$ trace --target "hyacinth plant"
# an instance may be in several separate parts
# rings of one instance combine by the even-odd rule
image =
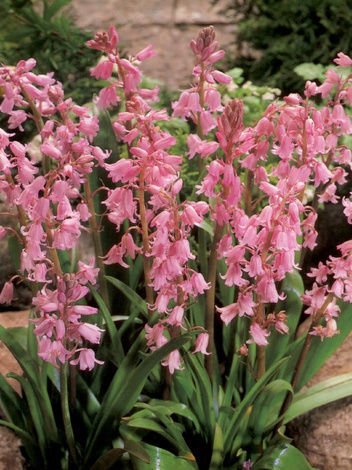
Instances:
[[[133,468],[232,469],[313,468],[285,435],[285,424],[303,412],[350,394],[352,376],[348,374],[302,391],[303,386],[350,332],[352,289],[352,240],[338,245],[339,254],[322,261],[307,274],[312,283],[305,288],[300,273],[306,251],[315,249],[318,235],[315,226],[318,205],[339,202],[338,187],[346,183],[351,164],[351,150],[340,140],[352,130],[347,110],[352,101],[352,59],[340,52],[321,87],[308,81],[303,97],[295,93],[271,103],[253,126],[243,126],[244,103],[236,97],[225,103],[219,90],[231,85],[232,78],[214,66],[226,54],[218,48],[213,27],[204,28],[190,45],[195,58],[192,84],[172,105],[172,121],[187,121],[190,130],[184,155],[172,154],[178,139],[169,132],[170,115],[158,106],[158,87],[144,88],[139,63],[155,55],[152,45],[130,58],[119,56],[117,30],[112,26],[108,32],[99,33],[86,45],[104,54],[90,74],[104,84],[90,106],[81,106],[65,98],[63,88],[51,74],[36,75],[34,59],[20,61],[16,66],[0,66],[1,113],[8,115],[8,129],[0,129],[0,187],[12,217],[18,221],[18,227],[0,226],[0,237],[7,236],[18,273],[2,287],[0,303],[10,305],[16,284],[24,283],[31,289],[33,307],[24,345],[17,332],[0,328],[0,337],[20,364],[24,375],[8,374],[19,382],[23,393],[18,394],[0,375],[0,403],[5,418],[1,421],[20,436],[26,457],[34,468],[83,469]],[[197,160],[198,180],[185,189],[180,170],[193,159]],[[76,258],[83,232],[90,234],[92,253],[89,263]],[[20,139],[27,121],[34,121],[38,137],[27,144]],[[352,223],[352,198],[344,197],[341,201],[348,223]],[[107,148],[113,134],[115,144]]]

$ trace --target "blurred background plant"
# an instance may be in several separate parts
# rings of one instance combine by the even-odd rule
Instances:
[[[340,50],[348,54],[352,47],[352,36],[348,34],[352,20],[352,10],[350,4],[344,0],[308,0],[303,2],[299,0],[251,0],[247,1],[237,0],[230,0],[224,9],[224,13],[238,23],[238,35],[235,40],[237,44],[239,56],[233,59],[232,64],[243,68],[245,80],[250,80],[259,85],[265,85],[281,88],[284,97],[288,92],[303,91],[304,81],[294,70],[297,65],[308,62],[319,64],[328,65]],[[255,57],[248,56],[248,45],[257,53]],[[213,0],[214,4],[220,0]]]
[[[36,59],[38,73],[45,73],[49,70],[53,71],[58,81],[62,82],[68,97],[72,97],[74,101],[82,104],[91,100],[93,93],[99,90],[99,83],[92,83],[89,77],[89,69],[98,59],[97,51],[87,49],[85,43],[90,37],[90,33],[83,31],[76,27],[68,17],[65,9],[73,0],[57,0],[53,1],[43,0],[3,0],[0,5],[0,39],[2,46],[0,53],[0,62],[15,65],[19,60],[31,57]]]

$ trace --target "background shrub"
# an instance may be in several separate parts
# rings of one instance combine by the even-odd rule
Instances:
[[[352,47],[352,38],[350,31],[352,20],[352,11],[350,3],[345,0],[307,0],[303,2],[299,0],[230,0],[226,9],[225,13],[235,18],[239,25],[238,37],[236,41],[239,47],[240,57],[235,60],[235,65],[244,68],[244,77],[258,84],[279,87],[285,96],[288,92],[301,91],[304,85],[304,80],[293,71],[294,67],[305,62],[321,63],[328,66],[339,51],[349,54]],[[246,43],[261,54],[260,58],[247,57],[248,48],[242,46]]]

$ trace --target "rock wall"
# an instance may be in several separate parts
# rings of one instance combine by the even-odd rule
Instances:
[[[237,29],[236,24],[221,12],[228,0],[220,0],[216,5],[212,5],[210,0],[130,0],[106,0],[102,2],[95,0],[74,0],[70,6],[70,13],[73,17],[77,26],[94,32],[108,29],[110,25],[117,26],[121,43],[132,56],[151,43],[158,54],[141,65],[148,76],[162,81],[171,87],[176,88],[189,85],[193,66],[193,54],[189,46],[190,40],[197,37],[199,30],[211,24],[216,28],[217,39],[220,46],[228,51],[235,52],[235,47],[233,43]]]

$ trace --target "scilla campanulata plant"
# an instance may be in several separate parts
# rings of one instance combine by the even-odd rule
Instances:
[[[15,234],[21,247],[19,274],[4,285],[0,301],[9,304],[13,295],[13,283],[22,280],[31,284],[33,296],[33,333],[37,336],[39,357],[60,370],[63,417],[71,458],[78,465],[80,457],[75,446],[67,394],[67,368],[92,369],[103,361],[95,357],[96,346],[101,342],[102,321],[88,321],[99,309],[84,303],[90,288],[98,286],[105,306],[109,308],[109,295],[104,272],[106,265],[118,264],[127,269],[139,255],[142,259],[148,322],[145,326],[146,345],[154,352],[189,331],[196,338],[192,352],[205,354],[205,366],[211,382],[214,374],[214,318],[217,314],[226,326],[243,317],[249,320],[246,338],[238,349],[257,382],[266,372],[266,349],[273,331],[288,335],[287,312],[274,307],[286,297],[280,287],[287,275],[301,269],[305,251],[315,248],[317,235],[315,228],[318,203],[338,203],[337,188],[347,182],[347,171],[351,166],[351,151],[340,143],[339,136],[352,133],[351,121],[344,108],[352,103],[352,78],[330,69],[322,86],[307,82],[303,97],[295,93],[270,104],[256,125],[246,128],[243,124],[243,102],[235,98],[224,106],[219,89],[231,83],[231,77],[216,69],[215,65],[226,54],[218,48],[213,27],[204,28],[190,46],[195,57],[194,82],[172,105],[173,116],[193,123],[195,131],[187,137],[188,158],[197,158],[200,177],[195,189],[196,198],[185,200],[181,198],[183,182],[180,176],[183,156],[171,153],[177,139],[162,127],[170,118],[165,109],[157,109],[159,87],[150,90],[142,87],[142,74],[137,64],[155,55],[152,45],[129,59],[119,56],[117,30],[112,26],[108,33],[97,33],[87,46],[102,51],[104,57],[91,71],[92,76],[107,83],[95,99],[96,108],[116,111],[112,124],[117,141],[126,148],[124,157],[114,161],[109,154],[93,143],[99,131],[99,120],[89,107],[78,106],[65,96],[61,86],[51,75],[35,75],[35,59],[20,62],[14,67],[2,66],[0,70],[1,112],[9,116],[7,130],[0,130],[0,187],[8,206],[16,207],[20,230],[0,226],[0,236]],[[330,337],[338,333],[337,319],[340,311],[337,300],[352,302],[352,241],[347,241],[338,247],[340,253],[312,269],[313,287],[304,293],[302,300],[311,319],[308,333],[292,382],[295,387],[313,336]],[[73,270],[64,270],[63,254],[77,246],[83,230],[92,234],[96,254],[87,265],[80,260]],[[35,160],[30,145],[16,139],[27,119],[35,122],[40,142],[40,161]],[[170,390],[174,371],[185,368],[181,350],[174,348],[160,362],[168,368],[167,385]],[[122,236],[103,253],[99,237],[106,217]],[[112,184],[92,192],[88,176],[98,168],[104,170]],[[205,296],[204,316],[197,325],[188,313],[201,296]],[[233,290],[232,300],[225,305],[217,301],[218,282]],[[335,61],[340,69],[352,66],[352,60],[341,52]],[[352,201],[345,197],[342,202],[348,222],[352,223]],[[106,193],[100,213],[96,211],[93,200],[98,191]],[[315,194],[310,204],[306,203],[306,192],[311,186]],[[326,100],[319,108],[311,101],[316,96]],[[254,342],[256,351],[252,361],[249,349]],[[224,270],[218,272],[220,259]]]

